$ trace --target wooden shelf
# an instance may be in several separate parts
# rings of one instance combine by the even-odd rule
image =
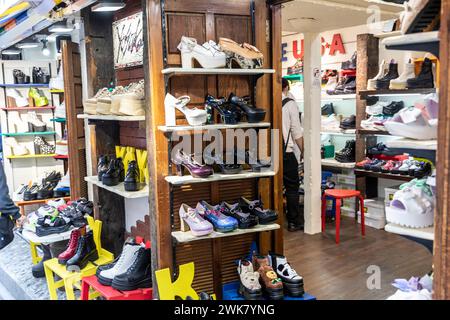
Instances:
[[[439,31],[434,31],[432,32],[428,32],[416,33],[387,38],[382,41],[382,44],[389,50],[419,51],[425,52],[429,52],[439,58],[439,46],[440,42],[439,37]]]
[[[354,169],[355,167],[356,162],[348,163],[343,163],[336,161],[338,160],[333,159],[329,158],[331,159],[322,159],[321,162],[322,166],[339,168],[350,169]]]
[[[162,74],[167,75],[170,77],[177,75],[237,75],[260,76],[266,74],[274,74],[276,70],[272,69],[239,69],[221,68],[215,69],[193,68],[167,68],[162,70]]]
[[[32,87],[43,88],[48,88],[49,86],[49,84],[35,84],[29,83],[31,84],[0,84],[0,87],[9,88],[28,88]]]
[[[437,149],[437,140],[416,140],[404,138],[393,140],[392,140],[385,142],[386,146],[390,148],[414,149],[417,150],[427,150],[436,151]]]
[[[102,121],[145,121],[145,116],[128,116],[108,115],[96,115],[80,114],[76,116],[79,119],[99,120]]]
[[[275,224],[263,225],[258,225],[252,228],[248,229],[237,229],[231,232],[223,233],[218,232],[214,231],[210,234],[206,236],[197,237],[192,235],[191,231],[185,232],[180,231],[172,232],[172,237],[179,243],[185,243],[202,240],[219,238],[236,236],[253,233],[269,231],[280,229],[280,225],[273,223]]]
[[[434,227],[422,228],[410,228],[391,223],[388,223],[385,227],[385,231],[392,233],[416,238],[421,239],[434,241]]]
[[[166,133],[168,132],[191,131],[214,130],[226,129],[253,128],[270,128],[271,124],[267,122],[254,123],[242,122],[235,125],[219,124],[208,125],[194,126],[187,125],[179,126],[158,126],[159,130]]]
[[[46,106],[44,107],[2,107],[1,109],[5,111],[32,111],[49,110],[53,110],[56,108],[53,106]]]
[[[416,89],[394,90],[385,89],[381,90],[363,90],[359,92],[361,98],[365,98],[369,96],[391,95],[393,96],[412,95],[425,95],[433,93],[436,93],[436,88],[431,88],[433,89]]]
[[[216,173],[207,178],[195,178],[190,175],[182,176],[168,176],[164,179],[169,183],[173,185],[182,185],[191,184],[204,183],[218,181],[225,181],[245,179],[260,178],[265,178],[275,176],[275,172],[269,170],[267,171],[258,172],[246,171],[242,172],[244,173],[234,174],[222,174]]]
[[[337,135],[350,136],[356,135],[356,130],[354,129],[348,129],[350,130],[334,131],[322,131],[321,134]]]
[[[124,187],[124,183],[120,183],[116,186],[108,186],[104,185],[101,181],[99,181],[97,176],[89,176],[84,178],[85,181],[96,185],[100,188],[104,189],[119,195],[125,198],[132,199],[140,198],[144,198],[149,196],[149,190],[148,186],[145,186],[142,190],[134,192],[125,191]]]
[[[51,131],[47,132],[35,132],[17,133],[2,133],[2,136],[11,137],[28,136],[33,136],[50,135],[56,135],[56,132],[54,131]]]
[[[378,130],[374,130],[358,129],[357,132],[357,134],[362,135],[377,135],[390,136],[390,133],[387,131]]]
[[[395,180],[404,181],[410,181],[416,178],[406,175],[395,174],[376,172],[370,171],[362,169],[355,169],[355,172],[354,170],[356,176],[362,176],[379,178]]]
[[[16,156],[7,156],[6,159],[11,159],[9,160],[18,159],[26,159],[43,158],[52,158],[57,154],[37,154],[35,155]]]

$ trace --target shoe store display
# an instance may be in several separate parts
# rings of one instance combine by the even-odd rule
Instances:
[[[73,271],[78,272],[84,268],[85,268],[88,263],[94,261],[98,259],[98,254],[96,245],[93,236],[93,232],[91,231],[86,232],[86,229],[80,229],[81,235],[78,241],[77,249],[74,256],[67,261],[66,264],[67,271]]]
[[[134,253],[131,264],[123,274],[119,272],[113,279],[111,285],[114,289],[122,291],[130,291],[135,290],[141,288],[152,288],[152,279],[151,256],[151,250],[143,247],[140,244],[138,251]]]
[[[367,89],[368,90],[377,90],[377,81],[385,77],[388,72],[388,65],[385,60],[382,60],[382,61],[379,67],[379,71],[377,75],[373,78],[368,80]]]
[[[234,218],[230,216],[227,216],[220,211],[220,206],[213,206],[209,204],[205,201],[201,201],[196,205],[196,210],[200,216],[211,223],[214,227],[215,231],[223,233],[230,232],[234,230],[238,227],[238,221]]]
[[[120,103],[118,113],[128,116],[145,116],[145,93],[144,80],[142,80],[137,83],[130,85],[124,93],[120,95],[120,100],[119,98]],[[109,107],[112,108],[112,106]]]
[[[238,221],[238,228],[241,229],[248,229],[253,227],[257,225],[258,224],[258,220],[256,216],[252,215],[249,213],[244,213],[240,207],[239,204],[240,203],[230,204],[226,202],[222,202],[219,208],[219,211],[225,215],[228,216],[232,217]]]
[[[34,139],[35,153],[38,154],[55,154],[56,148],[55,146],[48,143],[44,138],[40,136],[36,136]]]
[[[32,100],[35,107],[41,107],[48,106],[49,102],[48,99],[42,90],[35,88],[30,88],[29,90],[28,97]]]
[[[196,209],[192,208],[185,204],[182,204],[179,210],[180,221],[181,225],[181,231],[186,232],[191,231],[192,235],[197,236],[204,236],[212,233],[214,229],[212,224],[208,221],[203,218]]]
[[[32,112],[28,112],[27,116],[28,126],[28,130],[31,132],[44,132],[47,130],[47,126],[45,122],[42,121],[34,111],[30,111]]]
[[[291,266],[287,260],[285,256],[279,254],[273,253],[269,253],[268,257],[270,264],[275,271],[278,276],[282,281],[285,294],[289,296],[296,297],[300,297],[304,295],[304,284],[303,277],[299,275]]]
[[[376,89],[378,90],[389,89],[390,83],[390,81],[399,78],[398,69],[398,64],[394,61],[396,60],[391,60],[391,61],[388,68],[388,72],[381,78],[376,80]]]
[[[414,89],[435,88],[434,84],[433,65],[432,61],[428,58],[425,58],[422,64],[421,69],[419,73],[416,77],[408,79],[407,80],[407,88],[410,89]]]
[[[249,104],[247,99],[240,97],[236,96],[235,94],[231,93],[228,99],[229,103],[230,103],[240,108],[245,114],[248,122],[251,123],[258,123],[263,121],[265,117],[266,113],[265,109],[259,108]]]
[[[258,200],[253,201],[249,200],[242,196],[239,200],[239,205],[243,212],[253,215],[258,218],[258,223],[262,225],[269,224],[274,222],[278,220],[278,215],[275,211],[268,209],[264,209],[262,201]]]
[[[264,63],[264,55],[255,47],[247,43],[239,44],[232,40],[227,38],[219,38],[219,47],[226,55],[226,65],[231,69],[234,61],[241,69],[249,69],[262,68]]]
[[[283,283],[276,273],[271,265],[270,261],[268,257],[254,254],[252,259],[252,263],[255,269],[259,274],[259,280],[264,294],[271,300],[282,300],[284,297],[283,287]]]
[[[239,288],[238,293],[242,296],[247,300],[262,300],[263,297],[261,284],[260,283],[260,276],[259,272],[255,271],[253,265],[251,261],[245,259],[241,259],[238,263],[237,271],[239,275],[240,280],[240,284]]]
[[[415,67],[413,63],[412,63],[410,58],[409,62],[405,63],[403,71],[401,75],[396,79],[391,80],[390,83],[389,89],[392,90],[402,90],[407,89],[407,82],[409,79],[413,79],[416,77],[415,72]]]
[[[29,150],[24,146],[19,143],[18,142],[14,137],[6,137],[5,136],[4,141],[5,146],[9,147],[11,151],[10,150],[10,155],[17,156],[24,156],[30,154]]]
[[[6,95],[9,108],[10,107],[27,107],[29,106],[29,102],[27,98],[22,96],[21,92],[19,90],[15,89],[7,89],[6,91]]]
[[[336,153],[335,155],[335,159],[339,162],[344,163],[350,163],[355,162],[355,151],[356,141],[354,140],[348,140],[344,148]]]
[[[203,45],[199,45],[196,39],[184,36],[182,36],[181,41],[177,47],[181,54],[181,60],[182,68],[194,68],[194,61],[197,61],[201,67],[206,69],[223,68],[227,65],[227,56],[225,52],[222,52],[214,41],[205,42]]]

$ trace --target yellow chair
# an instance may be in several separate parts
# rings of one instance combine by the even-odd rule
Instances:
[[[101,234],[102,222],[99,220],[95,220],[91,217],[87,218],[90,229],[93,231],[94,240],[98,251],[99,258],[93,263],[89,262],[88,265],[79,272],[71,272],[66,270],[66,266],[58,263],[58,259],[56,258],[51,259],[44,262],[44,266],[48,288],[51,300],[58,300],[57,289],[61,287],[65,287],[66,296],[67,300],[75,300],[74,288],[81,289],[81,278],[94,275],[98,266],[112,262],[114,259],[114,255],[101,247]],[[62,280],[55,281],[55,275],[59,276]]]
[[[35,243],[30,241],[30,248],[32,261],[33,265],[35,265],[39,263],[42,259],[42,257],[38,255],[37,246],[41,245],[39,244],[41,243]]]

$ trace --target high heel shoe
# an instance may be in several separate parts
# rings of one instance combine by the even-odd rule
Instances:
[[[35,108],[36,107],[43,107],[48,105],[48,100],[44,93],[43,94],[42,90],[35,88],[30,88],[29,91],[28,96],[33,100]]]
[[[41,67],[33,67],[32,75],[33,81],[33,83],[40,84],[48,84],[50,80],[50,76],[45,74]]]
[[[27,118],[28,124],[28,130],[31,132],[45,132],[47,128],[46,124],[42,121],[39,118],[36,113],[37,112],[31,111],[33,112],[28,112]]]
[[[16,156],[22,156],[27,155],[30,153],[26,147],[18,143],[16,139],[13,137],[6,137],[4,140],[6,146],[10,147],[11,153],[11,155]]]
[[[28,122],[23,120],[20,115],[18,111],[10,111],[9,114],[8,119],[10,127],[10,133],[23,133],[28,132],[29,128],[28,126]]]
[[[190,126],[197,126],[205,124],[207,120],[207,113],[205,110],[194,108],[191,109],[186,106],[190,101],[190,96],[183,96],[178,99],[168,93],[165,98],[165,110],[166,126],[176,126],[176,116],[175,109],[177,109],[184,114]]]
[[[190,207],[186,204],[183,203],[180,208],[179,212],[181,227],[181,231],[184,232],[191,230],[191,233],[195,236],[204,236],[209,234],[213,232],[213,225],[208,221],[204,219],[198,214],[197,210]]]
[[[222,122],[226,124],[237,124],[239,116],[236,115],[236,113],[227,108],[227,102],[225,98],[217,99],[211,95],[207,95],[205,99],[205,107],[210,107],[212,112],[212,119],[214,119],[213,113],[214,115],[214,109],[217,110],[220,115]]]
[[[205,160],[208,164],[215,165],[220,168],[220,171],[224,174],[236,174],[240,173],[243,169],[242,165],[238,164],[236,164],[235,157],[234,158],[233,163],[229,164],[230,163],[225,163],[226,159],[222,159],[217,156],[217,155],[213,156],[209,156],[205,155]]]
[[[40,136],[36,136],[34,139],[35,151],[36,154],[46,154],[46,155],[55,153],[55,147],[54,145],[50,145],[44,138]]]
[[[183,175],[183,167],[188,170],[192,177],[201,178],[206,178],[212,175],[213,171],[212,167],[206,165],[202,165],[195,161],[192,156],[188,155],[181,151],[178,151],[172,161],[176,166],[178,175],[181,176]]]
[[[232,62],[235,61],[242,69],[248,69],[263,68],[264,56],[256,47],[246,43],[240,45],[234,41],[230,39],[226,38],[219,38],[219,46],[227,56],[227,64],[230,69],[232,66]]]
[[[230,232],[234,230],[238,227],[238,222],[234,217],[224,215],[220,210],[220,205],[216,206],[212,206],[205,201],[201,201],[197,204],[196,209],[200,216],[209,221],[214,227],[216,231],[225,233],[226,232]]]
[[[264,109],[258,108],[248,104],[246,100],[237,96],[232,93],[231,93],[228,100],[231,104],[238,106],[243,112],[245,112],[247,119],[249,123],[257,123],[263,121],[267,112]]]
[[[181,41],[177,48],[181,53],[182,68],[194,68],[194,59],[202,66],[200,67],[207,69],[222,68],[226,66],[226,54],[220,50],[216,43],[212,41],[206,42],[201,46],[197,44],[197,40],[193,38],[182,36]]]
[[[20,92],[16,89],[7,89],[6,92],[7,100],[9,108],[10,107],[27,107],[29,106],[29,102],[27,98],[23,97]]]
[[[18,69],[15,69],[13,70],[14,84],[25,84],[30,83],[30,77],[25,75],[22,71]]]

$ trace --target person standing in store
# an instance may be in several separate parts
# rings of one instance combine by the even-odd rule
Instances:
[[[282,122],[283,144],[283,180],[287,205],[287,209],[288,231],[292,232],[304,229],[304,213],[300,212],[299,195],[299,174],[298,170],[299,164],[296,156],[294,152],[294,145],[297,145],[300,150],[300,161],[303,161],[303,128],[301,124],[298,106],[293,96],[290,92],[290,88],[288,80],[282,78]]]
[[[1,249],[8,245],[13,240],[14,236],[13,230],[15,222],[20,216],[19,208],[16,206],[10,197],[8,188],[6,178],[3,167],[3,164],[0,160],[0,249]]]

